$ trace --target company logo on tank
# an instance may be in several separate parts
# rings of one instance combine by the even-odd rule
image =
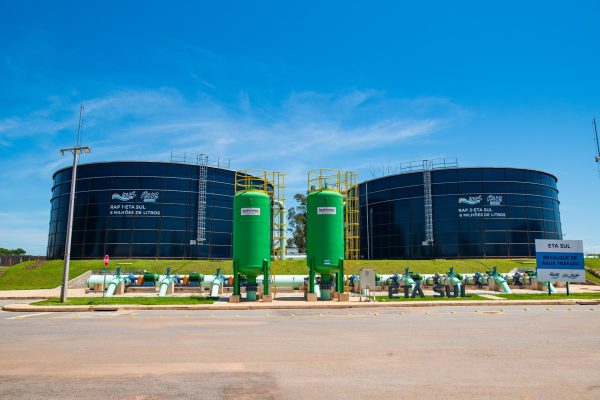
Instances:
[[[142,200],[145,202],[149,203],[153,203],[157,201],[159,197],[159,193],[157,192],[152,192],[144,191],[141,195]]]
[[[261,215],[261,211],[260,208],[241,208],[241,212],[240,212],[242,216],[259,216]]]
[[[318,207],[317,210],[317,214],[320,215],[336,215],[337,211],[336,207]]]
[[[489,205],[496,206],[501,206],[502,204],[503,197],[500,195],[488,195],[487,198],[487,202]]]
[[[491,194],[486,197],[486,206],[480,207],[459,207],[458,212],[459,218],[506,218],[506,212],[501,208],[503,199],[502,195]],[[476,195],[478,196],[460,197],[457,204],[478,205],[483,201],[483,195]]]
[[[467,198],[463,197],[461,197],[458,199],[458,203],[461,204],[475,205],[480,203],[482,200],[482,196],[480,195],[478,196],[471,196]]]
[[[123,192],[122,194],[114,193],[112,195],[112,200],[119,200],[125,202],[134,199],[136,196],[136,191],[132,191],[130,192]]]
[[[158,205],[148,204],[149,203],[156,203],[159,197],[159,192],[150,192],[144,191],[140,197],[144,204],[135,203],[131,204],[110,204],[109,216],[161,216],[161,211]],[[136,198],[136,191],[131,191],[129,192],[123,192],[122,194],[114,193],[111,197],[113,201],[117,200],[121,202],[127,202]]]

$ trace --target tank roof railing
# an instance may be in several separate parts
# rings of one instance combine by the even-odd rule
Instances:
[[[187,164],[200,165],[214,166],[220,168],[225,168],[230,169],[231,160],[227,158],[218,157],[215,159],[210,159],[208,155],[203,153],[199,153],[185,152],[178,153],[170,152],[170,162],[175,162]]]
[[[456,157],[446,157],[444,158],[426,159],[395,163],[390,163],[382,167],[372,167],[370,170],[372,178],[377,178],[409,172],[417,172],[427,170],[433,170],[451,168],[458,168],[458,162]]]
[[[341,192],[342,190],[342,173],[340,170],[327,168],[321,168],[309,171],[308,176],[308,192],[317,191],[325,189],[338,191]]]
[[[284,193],[285,187],[285,173],[274,171],[268,171],[256,168],[249,168],[240,171],[236,171],[235,178],[234,189],[235,193],[251,190],[263,191],[264,192],[280,201],[285,201],[285,197]]]

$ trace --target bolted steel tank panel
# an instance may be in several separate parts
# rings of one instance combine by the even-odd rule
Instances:
[[[315,269],[318,273],[329,273],[338,271],[339,263],[339,259],[344,257],[344,215],[343,196],[337,191],[324,189],[318,191],[310,192],[307,197],[307,264],[313,262]]]
[[[257,276],[263,274],[263,260],[266,259],[270,266],[271,240],[271,213],[270,198],[266,192],[250,190],[238,193],[234,196],[233,207],[233,260],[239,268],[239,273],[251,276]]]

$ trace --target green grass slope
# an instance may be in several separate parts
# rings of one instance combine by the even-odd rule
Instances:
[[[456,272],[464,273],[469,272],[484,271],[496,266],[500,272],[507,272],[513,268],[526,267],[536,267],[532,260],[487,260],[376,260],[348,261],[346,267],[347,273],[357,273],[362,268],[371,268],[380,274],[391,274],[397,272],[403,272],[405,267],[410,267],[411,271],[427,274],[432,273],[446,273],[450,267],[454,267]],[[25,262],[6,268],[5,273],[0,278],[0,290],[34,289],[53,288],[61,284],[63,265],[63,260]],[[232,274],[232,262],[228,260],[213,261],[209,260],[111,260],[109,268],[115,270],[117,263],[131,263],[123,266],[123,271],[139,271],[146,270],[158,273],[164,273],[167,267],[171,267],[171,273],[186,274],[192,272],[198,272],[206,275],[214,273],[217,268],[221,268],[223,274]],[[272,273],[277,274],[308,274],[305,260],[289,260],[284,262],[280,261],[272,261]],[[89,270],[102,270],[103,266],[102,260],[73,260],[70,264],[70,280]]]
[[[600,258],[586,258],[585,260],[585,264],[587,268],[598,270],[600,270]]]

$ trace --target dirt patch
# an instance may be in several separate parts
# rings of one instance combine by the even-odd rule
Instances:
[[[45,264],[45,260],[38,260],[29,265],[24,268],[26,270],[34,270],[44,265]]]

